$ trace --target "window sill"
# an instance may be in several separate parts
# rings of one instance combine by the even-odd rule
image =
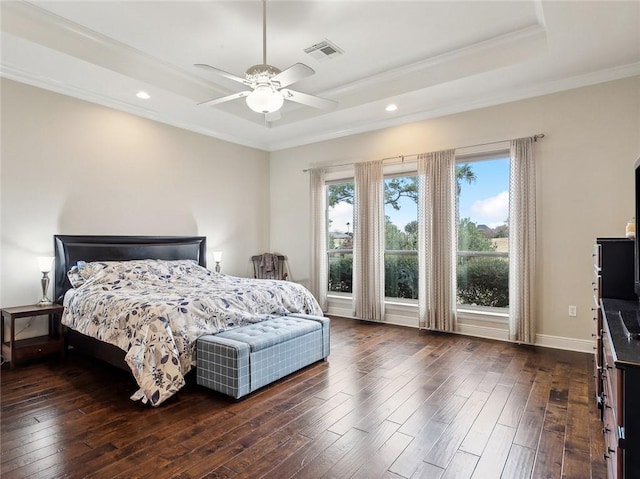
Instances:
[[[504,308],[484,308],[464,307],[465,306],[457,308],[457,312],[458,316],[480,319],[485,318],[490,319],[493,321],[499,320],[508,321],[509,315],[508,309]]]
[[[462,323],[481,325],[503,329],[508,323],[509,313],[507,308],[477,308],[470,306],[458,308],[457,313],[458,320]],[[413,324],[417,319],[418,301],[414,300],[398,298],[388,298],[385,302],[385,307],[387,315],[396,318],[395,322],[405,322],[401,320],[403,318]],[[352,295],[349,293],[332,292],[327,295],[329,302],[329,310],[334,314],[346,316],[351,316]]]
[[[332,291],[327,293],[327,298],[330,299],[347,300],[351,300],[352,298],[352,294],[350,293],[343,293]]]

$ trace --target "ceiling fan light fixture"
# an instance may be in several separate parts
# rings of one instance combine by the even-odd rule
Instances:
[[[283,71],[267,63],[266,6],[266,0],[262,0],[263,14],[263,39],[262,44],[263,48],[262,63],[250,67],[246,72],[244,78],[209,65],[200,63],[194,65],[214,72],[219,76],[238,82],[252,89],[198,103],[200,105],[214,105],[241,98],[245,98],[247,106],[252,110],[258,113],[267,114],[274,113],[280,110],[286,100],[316,108],[325,109],[335,108],[337,102],[284,88],[315,73],[313,69],[301,63],[296,63]],[[265,118],[265,124],[278,119],[279,115]]]
[[[282,93],[276,91],[269,85],[258,85],[246,98],[246,102],[250,109],[258,113],[263,113],[265,114],[274,112],[278,110],[283,106],[284,100]]]

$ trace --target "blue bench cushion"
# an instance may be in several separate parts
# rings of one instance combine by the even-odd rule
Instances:
[[[219,338],[226,338],[248,344],[251,352],[256,352],[318,330],[322,329],[322,323],[315,321],[310,321],[300,317],[280,317],[267,321],[250,325],[236,329],[226,331],[215,335]]]

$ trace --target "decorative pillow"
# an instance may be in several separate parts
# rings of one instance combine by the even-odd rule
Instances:
[[[186,275],[192,275],[196,271],[202,270],[208,274],[208,270],[199,266],[195,260],[149,260],[108,261],[100,262],[89,262],[80,261],[68,271],[67,275],[73,288],[77,288],[86,283],[91,277],[100,282],[113,280],[113,275],[122,280],[135,280],[140,281],[151,277],[155,278],[159,277],[165,280]],[[98,280],[96,274],[103,271]]]
[[[73,266],[67,273],[67,276],[69,280],[71,285],[73,288],[77,288],[83,284],[84,284],[85,280],[80,274],[80,273],[77,266]]]
[[[105,268],[107,264],[97,262],[89,263],[82,261],[78,261],[77,264],[70,269],[67,274],[72,287],[77,288],[82,285],[97,272]]]
[[[143,260],[132,260],[117,262],[103,262],[105,275],[115,275],[121,280],[130,281],[142,281],[151,280],[159,278],[165,280],[191,274],[193,270],[200,267],[193,260],[164,260],[147,259]],[[105,276],[101,279],[108,279]]]

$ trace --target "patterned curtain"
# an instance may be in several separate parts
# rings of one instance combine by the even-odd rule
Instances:
[[[327,311],[328,268],[326,226],[326,204],[325,181],[325,170],[320,168],[310,170],[311,218],[312,218],[311,231],[311,271],[310,290],[317,300],[323,311]]]
[[[510,340],[530,344],[535,343],[535,297],[536,227],[535,168],[533,146],[533,138],[524,138],[511,141],[510,197],[509,202],[509,307],[510,311],[509,326]]]
[[[384,199],[383,165],[382,161],[356,163],[355,170],[354,245],[353,298],[354,316],[358,318],[381,321],[384,316]]]
[[[419,327],[444,331],[454,331],[456,321],[456,294],[455,271],[456,248],[455,201],[455,149],[436,152],[419,155],[418,160],[419,192],[418,218],[419,230],[418,256],[419,260]]]

